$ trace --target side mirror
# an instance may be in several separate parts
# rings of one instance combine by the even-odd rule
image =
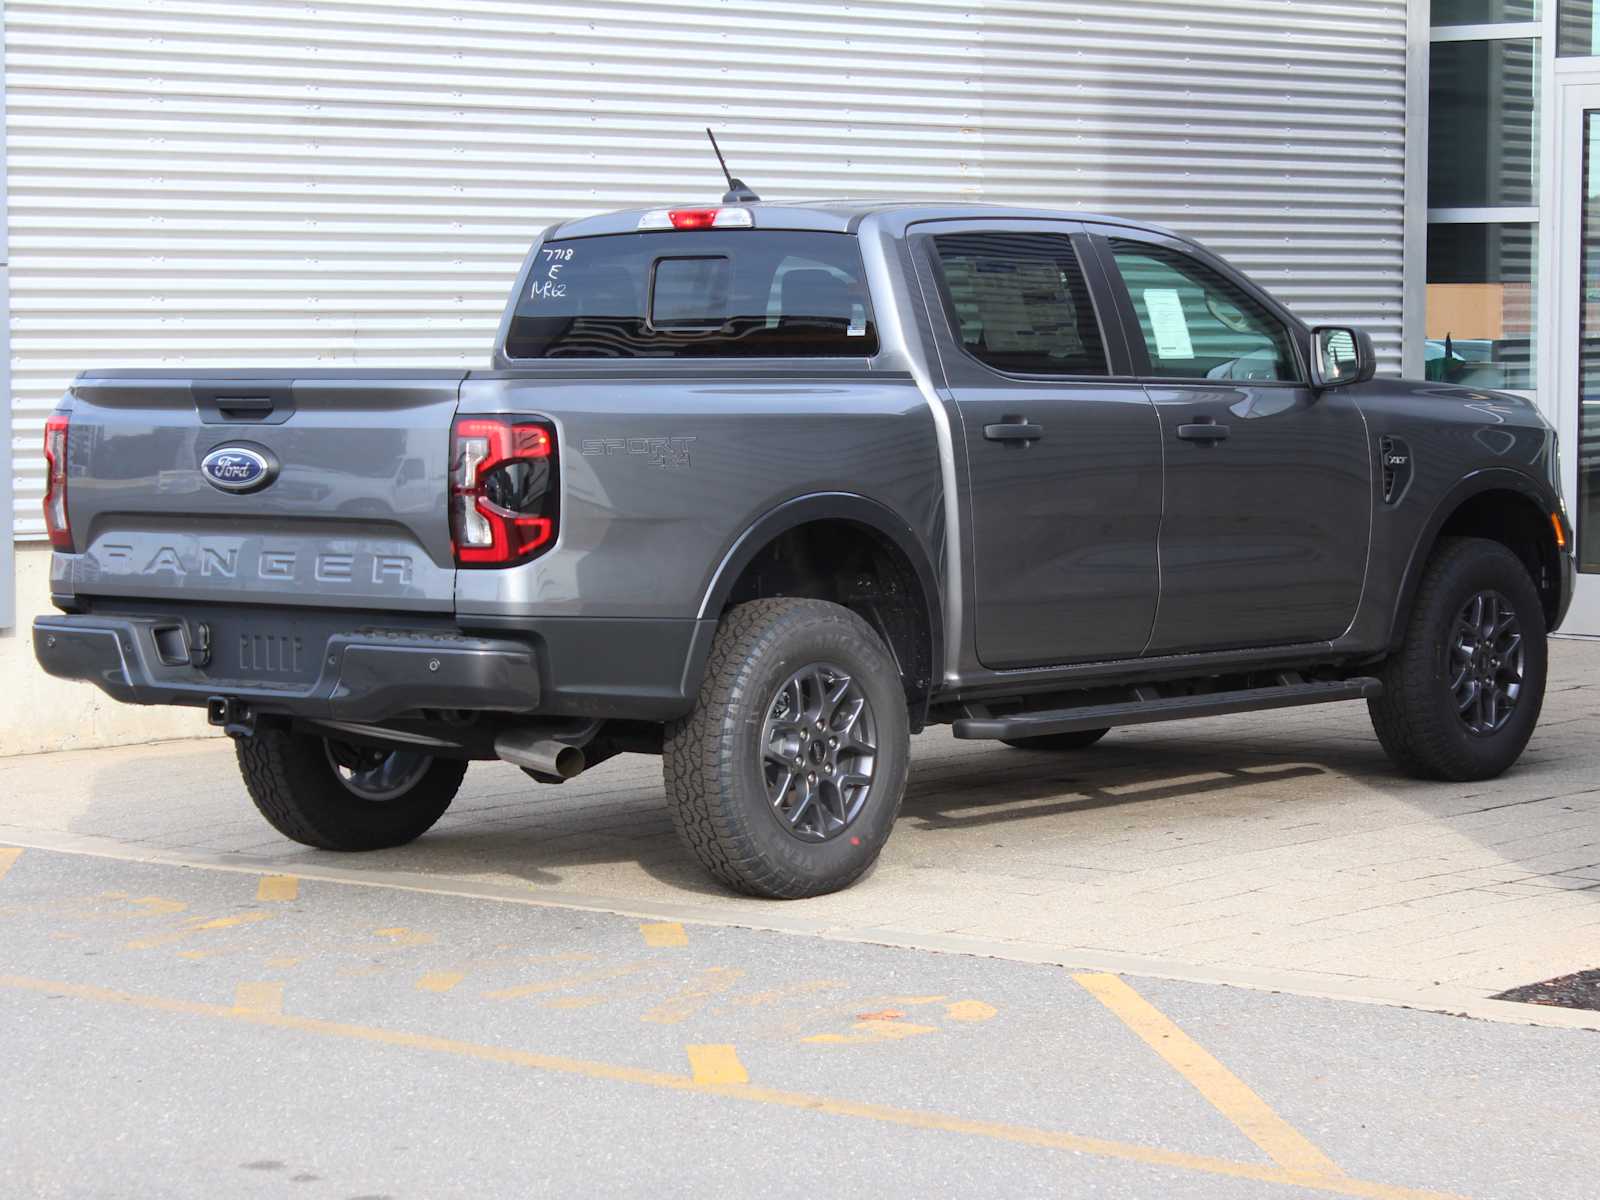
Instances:
[[[1376,370],[1375,350],[1369,334],[1353,327],[1319,326],[1312,330],[1312,384],[1319,390],[1361,383],[1373,378]]]

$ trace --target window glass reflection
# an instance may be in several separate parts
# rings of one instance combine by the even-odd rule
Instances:
[[[1585,112],[1580,300],[1579,367],[1578,490],[1577,533],[1580,571],[1600,573],[1600,111]]]
[[[1537,38],[1435,43],[1431,48],[1428,206],[1435,208],[1522,206],[1536,203],[1536,80],[1538,64]]]
[[[1533,224],[1448,224],[1431,224],[1428,233],[1425,366],[1428,379],[1474,386],[1528,390],[1534,389],[1535,273],[1537,258],[1537,230]]]
[[[1557,21],[1558,26],[1557,53],[1562,56],[1600,56],[1600,25],[1597,21],[1596,0],[1561,0],[1558,10]]]
[[[1445,26],[1534,21],[1539,15],[1539,0],[1433,0],[1431,7],[1431,24],[1436,27]]]

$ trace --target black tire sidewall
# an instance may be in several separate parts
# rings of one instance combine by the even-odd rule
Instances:
[[[1470,778],[1498,774],[1513,763],[1525,747],[1539,719],[1548,671],[1548,651],[1542,602],[1521,561],[1499,544],[1474,539],[1449,561],[1426,598],[1427,608],[1415,633],[1424,634],[1423,644],[1411,649],[1422,657],[1408,665],[1428,672],[1427,696],[1434,711],[1426,715],[1430,723],[1436,723],[1448,746],[1449,753]],[[1450,644],[1455,618],[1475,593],[1493,589],[1511,602],[1523,632],[1524,670],[1522,693],[1505,726],[1489,735],[1474,734],[1459,717],[1450,689]]]
[[[389,848],[409,843],[431,828],[448,808],[460,786],[467,764],[460,760],[435,758],[404,794],[388,800],[368,801],[352,793],[337,776],[321,736],[266,730],[249,739],[241,739],[237,749],[242,773],[257,808],[276,829],[291,839],[321,849],[355,851]]]
[[[732,791],[738,799],[739,824],[759,855],[783,874],[806,885],[792,890],[809,894],[838,890],[863,874],[878,857],[895,824],[907,773],[909,753],[906,700],[897,669],[868,626],[843,609],[837,618],[809,619],[797,614],[780,624],[773,639],[744,665],[742,687],[725,718],[724,729],[733,766]],[[871,792],[863,810],[850,826],[826,842],[807,841],[790,833],[770,804],[763,769],[761,738],[767,712],[779,689],[797,670],[818,663],[832,664],[850,673],[871,705],[878,749]]]

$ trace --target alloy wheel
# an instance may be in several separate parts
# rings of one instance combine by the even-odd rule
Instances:
[[[1525,657],[1522,628],[1510,601],[1496,590],[1483,590],[1474,594],[1459,611],[1451,629],[1449,652],[1450,689],[1460,718],[1474,735],[1489,736],[1503,728],[1516,707],[1523,688]]]
[[[805,841],[824,842],[843,833],[864,809],[872,793],[877,758],[876,727],[870,702],[852,675],[833,664],[810,664],[788,677],[768,706],[761,737],[762,768],[773,813],[791,834]]]
[[[432,762],[431,755],[405,750],[388,750],[359,746],[326,738],[324,744],[328,760],[335,776],[347,790],[361,799],[376,802],[393,800],[405,795],[428,770]]]

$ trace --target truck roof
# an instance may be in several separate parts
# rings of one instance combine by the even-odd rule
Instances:
[[[669,209],[733,207],[748,209],[757,228],[851,233],[869,216],[888,216],[896,232],[915,222],[980,217],[995,219],[1045,219],[1087,221],[1146,230],[1171,236],[1182,236],[1158,226],[1125,218],[1075,210],[1029,207],[960,200],[943,201],[874,199],[825,198],[808,200],[762,201],[735,204],[701,201],[662,204],[573,219],[548,228],[546,237],[579,237],[634,232],[644,214]]]

